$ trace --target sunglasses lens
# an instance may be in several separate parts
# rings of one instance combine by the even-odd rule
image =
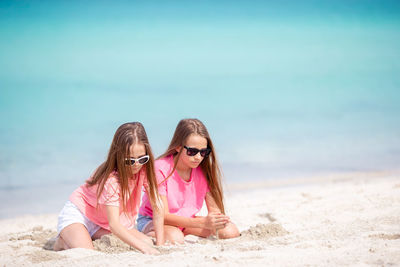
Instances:
[[[211,149],[209,148],[205,149],[202,149],[200,152],[201,156],[204,157],[208,156],[211,152]]]
[[[138,161],[140,164],[144,164],[148,162],[149,158],[148,156],[144,156],[144,157],[138,159]]]
[[[135,160],[133,159],[126,159],[125,162],[126,165],[134,165],[135,164]]]
[[[149,155],[147,155],[137,159],[133,158],[125,158],[125,164],[128,165],[132,166],[136,163],[138,163],[142,165],[148,162],[149,160]]]
[[[190,156],[195,156],[199,151],[198,149],[194,148],[188,148],[187,151],[187,155]]]
[[[209,148],[202,149],[200,150],[196,148],[192,148],[188,147],[185,146],[185,147],[187,151],[187,155],[189,156],[193,156],[198,155],[196,154],[200,152],[200,154],[202,157],[206,157],[207,156],[211,153],[211,149]]]

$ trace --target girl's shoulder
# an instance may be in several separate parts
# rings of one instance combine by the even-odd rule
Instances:
[[[119,175],[117,171],[115,170],[113,171],[109,174],[108,179],[111,179],[109,178],[114,179],[119,179]]]
[[[168,172],[168,171],[172,170],[174,163],[172,154],[168,156],[164,157],[156,160],[155,163],[155,169],[156,171],[160,171],[164,173]]]
[[[106,184],[119,184],[119,179],[118,172],[116,171],[114,171],[110,173],[106,181]]]

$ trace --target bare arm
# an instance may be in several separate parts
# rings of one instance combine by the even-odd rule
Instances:
[[[189,218],[169,213],[168,202],[166,196],[160,195],[163,202],[165,215],[164,216],[164,223],[168,225],[185,228],[203,228],[213,230],[217,228],[221,228],[229,221],[229,217],[224,215],[219,212],[209,212],[208,216],[202,217]],[[207,203],[207,198],[206,201]]]
[[[213,197],[210,192],[207,192],[205,198],[206,205],[208,210],[208,213],[214,212],[217,213],[221,213],[221,212],[216,203]]]
[[[205,200],[208,212],[208,214],[222,214],[220,209],[219,208],[210,192],[207,192],[206,195]],[[221,224],[217,225],[214,229],[212,229],[213,231],[217,236],[219,239],[219,232],[218,230],[225,228],[226,224],[230,222],[230,218],[227,216],[225,216],[225,220],[226,219],[223,224]]]
[[[240,235],[239,231],[236,226],[231,222],[229,217],[227,216],[225,217],[228,219],[223,226],[219,225],[219,226],[215,228],[215,232],[218,238],[222,238],[222,239],[238,237]],[[206,195],[205,200],[208,210],[209,214],[212,213],[217,213],[221,214],[221,212],[216,203],[210,192],[209,191]]]
[[[115,206],[108,206],[107,204],[106,209],[107,215],[111,232],[124,242],[131,246],[135,247],[142,252],[146,254],[158,254],[159,252],[144,241],[141,233],[134,229],[130,232],[120,223],[119,218],[119,207]]]
[[[156,245],[162,245],[165,243],[164,234],[164,209],[162,205],[160,207],[156,207],[153,203],[152,205],[153,215],[153,222],[156,239]]]

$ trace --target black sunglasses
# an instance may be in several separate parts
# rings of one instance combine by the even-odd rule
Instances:
[[[131,165],[133,166],[136,162],[141,165],[146,164],[149,160],[149,155],[146,155],[136,159],[131,157],[132,158],[125,158],[125,164],[127,165]]]
[[[187,151],[187,155],[189,156],[193,156],[198,155],[196,154],[200,152],[200,155],[203,157],[207,157],[211,152],[211,148],[207,148],[201,149],[200,150],[196,148],[193,148],[185,146],[184,147]]]

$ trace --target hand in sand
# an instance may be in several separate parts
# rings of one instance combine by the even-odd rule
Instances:
[[[221,229],[225,227],[227,223],[231,222],[230,221],[230,218],[227,216],[221,213],[214,212],[210,212],[206,218],[205,216],[205,227],[206,229],[215,230]]]
[[[160,254],[160,250],[159,252],[158,250],[154,248],[149,246],[146,246],[140,250],[145,254],[152,255],[156,255]]]

